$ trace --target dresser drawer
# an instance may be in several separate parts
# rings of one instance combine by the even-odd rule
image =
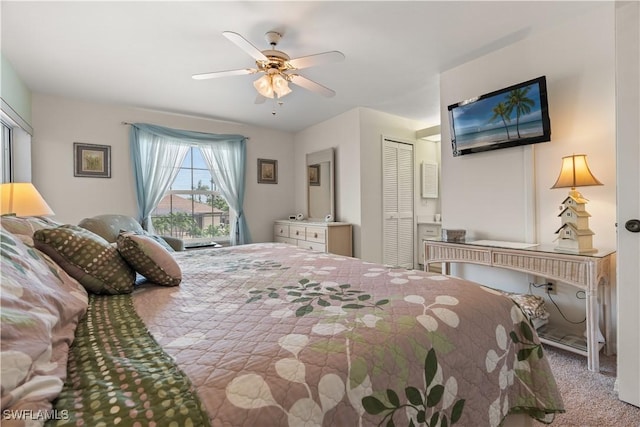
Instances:
[[[284,237],[276,236],[274,239],[275,242],[281,243],[285,243],[295,245],[297,244],[297,240],[286,237]]]
[[[326,252],[326,245],[319,243],[309,241],[299,240],[297,243],[298,247],[299,247],[316,251],[322,252]]]
[[[419,224],[418,226],[419,238],[422,239],[436,238],[440,237],[440,225],[424,224]]]
[[[289,225],[278,224],[274,224],[274,237],[289,237]]]
[[[315,227],[306,227],[306,240],[309,241],[319,243],[323,243],[323,245],[326,241],[325,232],[325,228]]]
[[[305,239],[306,231],[306,227],[302,226],[294,225],[290,225],[289,228],[289,236],[287,237],[304,240]]]

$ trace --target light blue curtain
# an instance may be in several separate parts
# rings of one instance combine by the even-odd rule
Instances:
[[[175,177],[173,177],[162,191],[154,206],[148,211],[142,210],[145,204],[141,203],[140,191],[149,191],[140,185],[138,176],[143,174],[137,171],[141,162],[137,157],[144,155],[151,156],[144,152],[134,143],[134,139],[139,140],[139,134],[148,134],[153,135],[164,141],[165,145],[187,147],[180,158],[179,166],[183,161],[189,146],[195,145],[199,147],[207,163],[213,178],[230,207],[236,212],[236,220],[232,227],[230,239],[232,245],[250,243],[250,236],[243,209],[245,186],[246,152],[246,138],[241,135],[221,135],[190,131],[172,129],[154,125],[137,123],[132,125],[131,137],[132,157],[134,165],[134,173],[138,195],[138,201],[141,217],[150,219],[149,216]],[[160,180],[154,176],[147,181],[155,181],[159,187]],[[165,158],[167,163],[174,164],[173,159],[169,160]],[[134,154],[134,146],[136,151],[141,154]],[[154,194],[157,189],[153,188]],[[180,155],[178,150],[176,156]]]
[[[211,173],[221,193],[231,208],[236,212],[237,216],[231,230],[231,244],[237,244],[248,243],[250,239],[244,218],[243,205],[245,186],[245,180],[244,165],[246,161],[246,145],[243,141],[240,145],[235,141],[219,141],[215,145],[207,144],[201,144],[200,149]]]
[[[130,148],[135,179],[139,220],[145,230],[153,232],[153,225],[151,219],[151,214],[177,176],[180,167],[189,149],[189,145],[181,142],[180,140],[164,138],[146,130],[146,125],[140,124],[131,125],[130,134]]]

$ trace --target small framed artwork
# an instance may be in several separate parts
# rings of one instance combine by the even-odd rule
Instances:
[[[79,177],[111,178],[111,146],[79,143],[74,143],[74,176]]]
[[[314,186],[320,186],[320,166],[321,165],[317,164],[316,165],[312,165],[308,166],[308,175],[309,185]]]
[[[277,184],[277,160],[258,159],[258,183]]]

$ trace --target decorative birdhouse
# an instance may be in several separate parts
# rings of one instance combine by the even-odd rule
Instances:
[[[594,232],[590,230],[588,222],[591,215],[586,211],[585,206],[588,200],[584,198],[578,193],[576,194],[570,194],[563,202],[559,216],[562,222],[562,226],[556,231],[558,244],[555,250],[569,252],[585,253],[596,252],[592,243]]]
[[[558,245],[556,249],[559,251],[576,252],[581,253],[596,252],[597,250],[592,248],[592,236],[595,234],[589,229],[578,229],[573,223],[565,223],[554,233],[558,234]]]
[[[588,199],[584,198],[580,193],[576,192],[577,194],[570,195],[562,201],[562,205],[566,208],[572,208],[576,211],[586,211],[586,204],[588,201]]]
[[[591,215],[585,210],[577,210],[570,205],[565,204],[564,208],[558,216],[562,218],[562,223],[572,224],[578,229],[589,229],[589,218]]]

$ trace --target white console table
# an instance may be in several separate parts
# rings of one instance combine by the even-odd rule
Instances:
[[[443,273],[449,275],[449,262],[472,263],[514,270],[565,283],[583,289],[586,294],[586,348],[582,349],[567,345],[557,338],[545,337],[543,333],[539,334],[541,342],[560,347],[587,356],[588,370],[599,371],[599,352],[601,348],[598,342],[599,322],[598,291],[602,288],[603,296],[600,300],[600,305],[603,315],[605,346],[605,354],[610,354],[610,342],[611,332],[609,306],[610,302],[609,274],[613,250],[586,254],[575,254],[556,251],[553,245],[536,245],[518,248],[505,242],[502,248],[499,242],[484,243],[480,242],[449,242],[438,239],[424,240],[424,270],[429,271],[429,263],[442,263]]]

